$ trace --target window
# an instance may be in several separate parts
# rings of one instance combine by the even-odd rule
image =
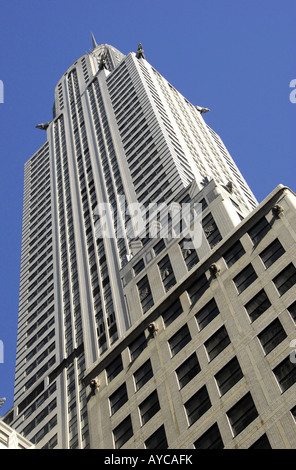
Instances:
[[[182,253],[182,254],[188,270],[192,269],[199,261],[199,259],[196,250],[193,248],[188,248],[187,249],[186,244],[192,244],[192,241],[188,239],[184,239],[179,243]]]
[[[120,387],[111,395],[109,399],[111,414],[112,415],[122,406],[127,402],[128,398],[126,386],[125,382],[121,387]]]
[[[200,330],[204,328],[206,326],[220,313],[214,298],[206,304],[195,316]]]
[[[197,279],[195,281],[187,291],[190,298],[192,304],[193,304],[199,300],[199,299],[207,289],[209,287],[209,283],[205,275],[206,274],[203,274]]]
[[[292,415],[296,422],[296,406],[295,406],[290,410]]]
[[[293,264],[291,263],[274,278],[273,281],[280,294],[281,295],[282,295],[293,286],[296,282],[296,270]]]
[[[148,396],[139,406],[142,423],[142,425],[143,425],[149,421],[160,409],[160,405],[159,403],[157,391],[156,390]]]
[[[145,442],[145,447],[148,449],[167,449],[168,445],[164,426],[163,425],[155,431]]]
[[[129,348],[132,362],[133,361],[141,354],[141,353],[147,346],[147,341],[146,337],[144,333],[142,333],[130,344]]]
[[[244,397],[239,400],[227,413],[229,421],[235,438],[238,434],[242,431],[258,416],[258,413],[250,393],[247,393]]]
[[[108,382],[111,382],[123,369],[123,367],[121,355],[119,355],[106,369],[107,376]]]
[[[181,388],[182,388],[189,382],[199,373],[201,369],[197,358],[196,353],[194,353],[184,362],[177,368],[176,372],[178,379],[180,387]]]
[[[296,382],[296,368],[295,364],[291,362],[290,357],[289,355],[288,357],[279,364],[273,371],[283,393],[286,390],[290,387]]]
[[[136,390],[139,390],[152,376],[153,378],[153,372],[150,360],[147,360],[134,374],[134,378],[135,382]]]
[[[136,275],[138,274],[145,268],[144,261],[142,258],[133,268],[135,276]]]
[[[155,255],[159,255],[158,254],[165,249],[165,244],[163,240],[164,239],[160,239],[160,240],[153,248]]]
[[[202,224],[205,235],[210,246],[212,248],[222,239],[221,235],[215,222],[211,213],[210,213],[202,220]]]
[[[279,319],[276,319],[263,330],[258,336],[265,353],[267,354],[271,351],[287,337],[287,335]]]
[[[166,328],[183,312],[183,311],[179,298],[175,303],[162,314],[163,320]]]
[[[216,356],[230,344],[230,340],[226,329],[224,325],[220,329],[205,342],[205,346],[209,359],[210,360],[214,359]]]
[[[294,321],[295,323],[296,321],[296,301],[288,307],[288,310]]]
[[[218,372],[215,376],[216,381],[220,391],[221,395],[223,395],[240,380],[243,376],[239,363],[236,357],[235,357]]]
[[[115,447],[116,449],[120,449],[130,438],[133,434],[133,431],[131,419],[130,414],[126,419],[119,424],[113,431],[114,441]]]
[[[277,259],[285,253],[285,251],[278,239],[275,239],[260,255],[260,256],[266,268],[270,267]]]
[[[142,307],[143,313],[146,313],[154,304],[152,295],[149,283],[148,278],[149,277],[145,276],[141,279],[141,281],[137,283],[137,285],[139,293],[140,300]]]
[[[170,348],[171,350],[172,356],[174,356],[191,340],[191,336],[187,325],[184,325],[169,341]]]
[[[195,448],[198,449],[223,449],[224,445],[221,436],[217,423],[215,423],[212,427],[207,430],[194,444]]]
[[[271,303],[268,298],[264,290],[263,289],[251,299],[245,306],[245,308],[252,322],[254,321],[262,314],[271,306]]]
[[[265,217],[262,217],[248,232],[248,233],[254,244],[257,245],[262,238],[266,235],[270,228],[270,226]]]
[[[245,251],[240,241],[237,241],[223,256],[226,263],[229,269],[238,259],[239,259],[244,255]]]
[[[167,291],[173,286],[176,284],[176,280],[173,271],[168,255],[166,255],[158,264],[159,269],[161,277],[165,290],[166,291]]]
[[[240,295],[240,293],[241,293],[256,280],[257,276],[256,272],[254,270],[253,266],[250,264],[240,272],[233,280]]]
[[[263,434],[249,449],[272,449],[269,441],[266,435],[267,434]]]
[[[191,397],[184,405],[186,410],[188,419],[189,425],[191,425],[195,422],[211,407],[211,403],[209,397],[206,387],[207,386],[203,386],[200,390]]]

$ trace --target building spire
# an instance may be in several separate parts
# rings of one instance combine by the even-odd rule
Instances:
[[[98,45],[92,32],[91,33],[92,44],[93,50],[97,47],[98,47]]]

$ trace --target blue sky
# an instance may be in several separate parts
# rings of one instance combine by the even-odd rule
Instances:
[[[296,191],[295,135],[296,104],[290,102],[290,82],[296,78],[295,45],[295,24],[296,0],[152,0],[2,0],[0,7],[1,22],[0,35],[0,79],[4,85],[4,103],[0,103],[0,154],[1,162],[0,185],[0,216],[3,224],[0,233],[0,338],[4,346],[4,363],[0,363],[0,397],[6,397],[6,403],[1,409],[0,415],[12,407],[16,343],[22,220],[23,169],[25,161],[45,142],[46,133],[35,128],[36,124],[51,120],[55,85],[68,67],[79,57],[91,49],[90,30],[94,33],[98,44],[103,43],[111,44],[126,54],[137,49],[138,43],[142,43],[148,61],[176,88],[191,102],[211,109],[204,119],[221,137],[258,200],[262,201],[280,182]]]

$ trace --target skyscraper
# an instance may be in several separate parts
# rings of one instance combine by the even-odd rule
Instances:
[[[89,444],[86,391],[81,380],[85,372],[139,321],[139,312],[134,315],[132,306],[126,302],[122,270],[146,244],[149,237],[138,236],[131,208],[140,204],[142,216],[161,204],[189,202],[214,180],[228,195],[222,205],[229,216],[225,220],[224,233],[220,233],[213,246],[257,206],[256,200],[220,138],[204,121],[203,115],[208,109],[192,104],[147,62],[141,44],[136,51],[125,55],[110,45],[98,45],[92,35],[93,51],[82,56],[66,70],[56,86],[52,121],[36,126],[46,132],[46,142],[26,163],[25,170],[21,274],[14,406],[12,422],[14,427],[38,447],[51,448],[87,448]],[[152,306],[147,279],[143,276],[134,295],[141,295],[143,314]],[[212,239],[217,235],[215,221],[211,212],[204,228]],[[104,231],[109,222],[102,211],[106,204],[111,208],[115,223],[109,226],[108,237]],[[171,273],[169,259],[165,259],[161,268],[164,273]]]

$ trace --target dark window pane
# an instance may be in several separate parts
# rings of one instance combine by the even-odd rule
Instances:
[[[291,413],[295,420],[296,422],[296,406],[295,406],[291,409]]]
[[[191,339],[191,336],[187,325],[184,325],[169,341],[169,343],[172,355],[173,356],[177,354]]]
[[[163,425],[156,431],[145,441],[145,445],[147,449],[167,449],[168,445],[164,426]]]
[[[244,255],[245,251],[240,241],[237,241],[223,256],[227,265],[229,268],[239,259]]]
[[[225,327],[223,325],[218,331],[205,342],[205,346],[210,360],[214,359],[216,356],[230,344],[230,340]]]
[[[147,341],[146,337],[144,333],[141,333],[130,345],[129,347],[132,361],[136,359],[147,346]]]
[[[161,277],[165,290],[167,291],[173,286],[176,284],[176,280],[173,271],[168,255],[166,255],[158,264],[159,269]]]
[[[192,269],[198,262],[199,260],[196,250],[189,245],[193,244],[191,239],[187,239],[185,238],[179,243],[182,253],[185,262],[188,270]]]
[[[274,240],[260,255],[261,258],[266,267],[267,268],[273,264],[277,259],[285,253],[285,251],[278,239]]]
[[[124,384],[111,395],[109,399],[110,402],[111,414],[113,414],[122,406],[127,402],[128,398],[126,386],[125,382]]]
[[[109,382],[111,382],[123,369],[123,367],[121,355],[120,354],[106,369],[107,377]]]
[[[165,311],[162,315],[165,326],[166,327],[168,327],[183,311],[181,304],[179,300],[177,300],[174,304]]]
[[[158,398],[157,392],[156,390],[151,394],[141,403],[139,407],[142,421],[143,426],[146,422],[147,422],[160,410],[160,406]]]
[[[250,393],[247,393],[244,397],[237,402],[227,413],[233,432],[234,436],[238,435],[241,431],[247,427],[258,415],[258,413]]]
[[[146,313],[154,304],[149,282],[147,276],[144,276],[137,284],[140,300],[142,307],[143,313]]]
[[[277,319],[276,319],[258,335],[258,337],[266,354],[267,354],[271,351],[287,337],[286,333],[282,326],[281,322]]]
[[[213,299],[209,302],[195,315],[199,328],[202,329],[206,326],[220,313],[216,304],[215,299]]]
[[[136,275],[141,272],[144,268],[145,267],[143,259],[142,259],[133,267],[135,275]]]
[[[209,283],[205,275],[203,274],[197,279],[195,281],[188,289],[188,293],[192,304],[196,302],[203,294],[207,289],[209,287]]]
[[[266,435],[267,434],[263,434],[249,449],[272,449],[269,441]]]
[[[211,406],[211,404],[207,390],[205,385],[200,390],[191,397],[185,404],[185,408],[187,413],[188,419],[190,425],[197,421]]]
[[[160,240],[153,248],[154,251],[156,255],[158,254],[165,249],[165,244],[163,240],[164,239],[160,239]]]
[[[293,286],[296,282],[296,269],[292,263],[291,263],[274,278],[273,281],[280,294],[281,295],[282,295]]]
[[[250,264],[240,272],[233,280],[236,286],[239,293],[241,293],[250,285],[257,279],[257,275],[252,265]]]
[[[248,232],[249,235],[255,245],[259,243],[259,242],[266,234],[270,229],[270,226],[268,222],[264,216],[263,218],[258,221]]]
[[[249,315],[252,322],[254,321],[262,314],[271,306],[271,303],[268,298],[264,290],[262,290],[251,299],[245,306],[246,309],[248,314]]]
[[[129,415],[125,420],[118,425],[113,431],[115,447],[117,449],[121,448],[128,440],[132,437],[133,433],[131,418]]]
[[[221,395],[225,394],[228,390],[236,384],[243,376],[239,363],[236,357],[235,357],[218,372],[215,376]]]
[[[176,371],[178,378],[180,386],[180,388],[182,388],[194,377],[199,373],[201,369],[197,358],[196,353],[194,353],[182,364],[180,365]]]
[[[224,445],[221,436],[217,423],[216,423],[201,436],[194,444],[195,448],[198,449],[223,449]]]
[[[152,376],[153,378],[153,373],[151,364],[150,360],[147,360],[134,374],[134,375],[136,390],[139,390]]]
[[[217,226],[212,215],[213,214],[209,214],[202,220],[202,224],[205,235],[209,244],[211,248],[215,248],[214,247],[222,238]]]
[[[296,322],[296,301],[292,303],[288,308],[288,310],[294,321]]]
[[[273,371],[277,379],[279,384],[282,391],[283,392],[285,391],[293,385],[296,381],[296,364],[295,364],[290,360],[290,356],[289,356],[279,364]]]

